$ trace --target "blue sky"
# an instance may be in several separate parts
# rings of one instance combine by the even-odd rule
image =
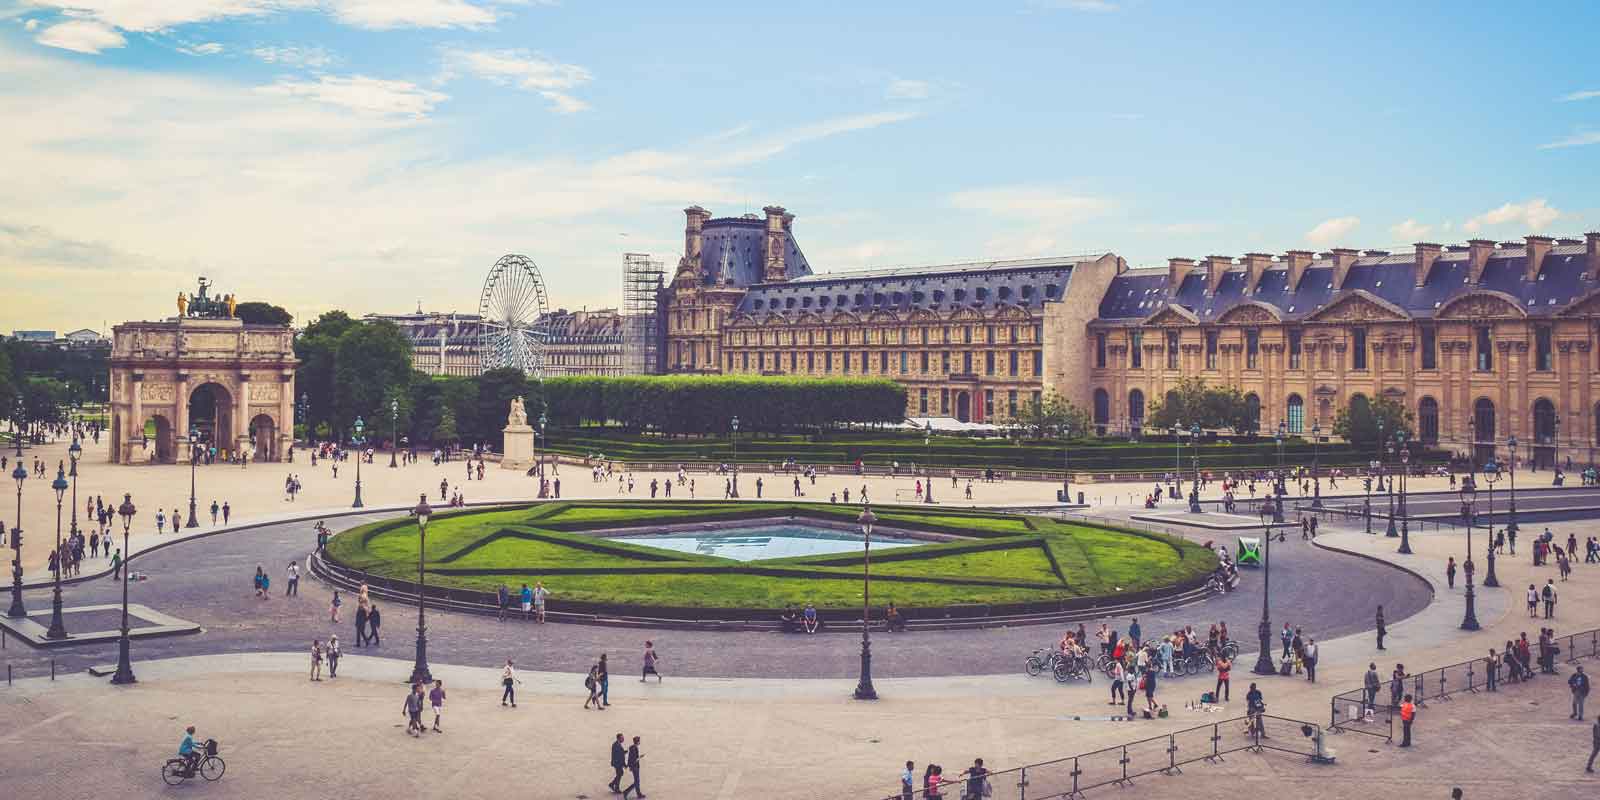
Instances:
[[[353,311],[473,310],[485,270],[501,253],[524,252],[540,264],[558,306],[614,306],[624,250],[678,259],[684,205],[699,203],[721,216],[785,204],[810,262],[821,270],[1112,250],[1143,266],[1171,257],[1333,247],[1402,247],[1416,241],[1576,234],[1600,226],[1600,58],[1579,33],[1600,26],[1600,4],[1483,7],[1444,3],[1204,4],[1130,0],[757,4],[475,0],[0,0],[0,256],[8,284],[1,328],[73,328],[170,314],[172,297],[202,272],[241,297],[275,300],[303,318],[337,306]]]

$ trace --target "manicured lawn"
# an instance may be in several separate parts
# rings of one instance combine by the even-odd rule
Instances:
[[[643,502],[571,501],[487,511],[467,511],[435,516],[427,531],[429,584],[491,592],[503,582],[513,589],[542,579],[559,600],[621,605],[727,608],[768,608],[812,602],[825,609],[848,609],[860,603],[862,558],[858,552],[746,562],[654,548],[640,542],[599,537],[587,531],[734,519],[852,523],[860,510],[848,506],[796,503],[761,504],[705,501],[667,505]],[[941,509],[938,513],[893,506],[873,509],[883,526],[951,534],[962,538],[947,542],[873,551],[874,599],[911,608],[977,603],[1012,603],[1119,594],[1193,580],[1209,572],[1216,562],[1212,553],[1187,541],[1060,522],[1046,518]],[[345,564],[380,576],[406,579],[415,575],[418,537],[415,522],[401,517],[344,532],[329,542],[329,556]]]

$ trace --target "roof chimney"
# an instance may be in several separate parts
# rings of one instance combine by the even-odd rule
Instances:
[[[711,217],[710,212],[696,204],[683,210],[686,216],[685,240],[683,261],[680,266],[680,273],[687,272],[698,274],[701,260],[703,224]]]
[[[1333,279],[1333,291],[1342,290],[1349,269],[1360,255],[1358,250],[1347,248],[1333,248],[1331,252],[1334,264]]]
[[[1243,257],[1247,272],[1247,281],[1244,293],[1248,295],[1254,294],[1264,273],[1271,264],[1273,258],[1270,254],[1256,253],[1248,253]]]
[[[787,281],[787,276],[785,264],[786,234],[791,217],[782,206],[768,206],[763,209],[766,215],[765,230],[765,259],[764,280],[770,283]]]
[[[1314,259],[1314,255],[1311,251],[1297,250],[1286,251],[1284,259],[1288,266],[1287,271],[1287,290],[1292,293],[1297,290],[1305,271]]]
[[[1600,279],[1600,232],[1590,232],[1585,234],[1586,244],[1586,262],[1585,275],[1589,280]]]
[[[1439,244],[1419,242],[1414,244],[1415,250],[1415,286],[1419,288],[1425,285],[1434,262],[1438,259],[1442,249]]]
[[[1495,248],[1495,244],[1492,240],[1482,239],[1473,239],[1468,241],[1469,251],[1469,266],[1468,283],[1475,285],[1480,283],[1488,258]]]
[[[1168,294],[1175,297],[1181,289],[1184,282],[1195,266],[1195,261],[1187,258],[1169,258]],[[1594,240],[1591,238],[1590,251],[1594,253]]]
[[[1525,270],[1524,278],[1531,281],[1537,280],[1544,260],[1552,248],[1553,238],[1544,236],[1529,235],[1525,237],[1526,247]]]
[[[1223,278],[1234,263],[1231,257],[1213,255],[1207,257],[1206,262],[1207,275],[1206,292],[1207,296],[1214,296]]]

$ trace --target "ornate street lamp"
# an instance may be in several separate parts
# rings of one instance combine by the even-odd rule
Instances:
[[[1181,452],[1181,443],[1180,432],[1183,428],[1180,422],[1173,425],[1170,430],[1172,436],[1174,440],[1175,451],[1174,455],[1175,459],[1174,464],[1175,464],[1173,473],[1175,482],[1174,489],[1180,497],[1182,493]]]
[[[1312,431],[1314,448],[1313,476],[1314,490],[1314,497],[1311,507],[1319,510],[1323,508],[1320,492],[1320,423],[1314,423]]]
[[[730,496],[735,499],[739,498],[738,485],[739,466],[738,461],[737,450],[739,423],[738,417],[734,416],[731,420],[733,459]]]
[[[1409,522],[1406,507],[1406,495],[1408,479],[1409,449],[1406,433],[1402,430],[1396,433],[1395,438],[1400,450],[1400,461],[1401,465],[1399,503],[1399,512],[1401,519],[1401,535],[1402,541],[1397,552],[1401,554],[1412,554],[1408,533]]]
[[[1369,471],[1367,476],[1364,480],[1364,487],[1365,495],[1363,507],[1363,514],[1365,521],[1365,532],[1369,535],[1373,533],[1371,522],[1371,494],[1374,480],[1378,474],[1380,462],[1374,460],[1369,462]]]
[[[61,587],[61,573],[65,567],[66,560],[62,551],[61,530],[61,512],[64,496],[69,486],[65,476],[64,468],[58,465],[58,473],[51,485],[57,496],[57,515],[55,551],[53,555],[54,569],[52,612],[52,620],[46,635],[47,639],[57,640],[69,638],[64,626]]]
[[[1274,437],[1277,451],[1277,474],[1274,483],[1274,493],[1281,499],[1286,493],[1286,477],[1284,463],[1284,444],[1288,435],[1286,422],[1280,421]]]
[[[197,440],[200,434],[197,427],[192,426],[189,433],[191,472],[191,495],[189,499],[189,511],[188,518],[184,525],[186,529],[199,527],[196,512],[196,465],[200,452],[200,445]]]
[[[78,473],[78,465],[83,449],[75,433],[73,440],[68,449],[70,464],[69,476],[72,480],[72,500],[70,534],[75,537],[79,532],[77,521],[77,493],[76,489]]]
[[[1385,483],[1385,487],[1389,503],[1388,521],[1385,534],[1386,538],[1398,538],[1399,534],[1395,519],[1395,503],[1394,480],[1393,476],[1389,476]],[[1392,457],[1395,447],[1391,442],[1386,449]]]
[[[356,435],[355,442],[358,446],[357,467],[353,508],[363,508],[361,489],[361,463],[364,459],[364,454],[360,446],[362,442],[362,432],[364,428],[364,421],[358,416],[354,422],[354,427]]]
[[[1466,518],[1467,530],[1467,551],[1463,566],[1466,581],[1465,596],[1465,612],[1460,628],[1464,630],[1475,631],[1481,628],[1475,612],[1475,595],[1473,577],[1474,567],[1471,559],[1473,522],[1476,489],[1469,483],[1464,480],[1461,489],[1462,503]],[[1492,550],[1492,532],[1491,534],[1491,552]]]
[[[24,406],[19,396],[12,421],[15,447],[14,469],[11,475],[17,485],[17,511],[14,525],[11,531],[12,546],[15,552],[13,563],[13,582],[12,601],[8,611],[8,618],[25,618],[27,614],[22,598],[22,581],[21,552],[23,531],[21,527],[22,488],[29,472],[23,465],[22,452],[22,424]]]
[[[1518,440],[1514,434],[1508,438],[1508,446],[1510,462],[1510,468],[1509,472],[1510,478],[1509,486],[1510,496],[1508,512],[1508,518],[1505,528],[1508,537],[1512,536],[1519,531],[1516,516],[1515,476],[1518,457],[1517,459]]]
[[[1198,459],[1201,428],[1197,422],[1190,427],[1192,455],[1192,460],[1194,472],[1191,491],[1189,498],[1189,513],[1202,513],[1199,497],[1201,482]]]
[[[1499,583],[1495,571],[1495,533],[1493,525],[1493,485],[1501,478],[1500,467],[1491,456],[1491,460],[1482,467],[1485,481],[1489,487],[1489,545],[1487,555],[1487,570],[1483,585],[1487,587],[1499,587]]]
[[[546,412],[542,411],[538,420],[538,443],[540,451],[538,459],[538,474],[542,480],[545,475],[545,451],[547,447],[547,439],[546,430],[548,423]]]
[[[415,649],[415,661],[410,680],[412,684],[433,682],[427,661],[426,652],[427,647],[425,617],[425,574],[424,567],[425,555],[426,527],[432,512],[424,492],[412,512],[417,521],[419,530],[418,581],[417,599],[418,605],[417,639]]]
[[[1064,422],[1062,428],[1063,466],[1063,501],[1071,504],[1070,476],[1069,445],[1072,429],[1070,422]]]
[[[122,520],[124,531],[124,542],[121,580],[122,584],[122,609],[119,646],[119,659],[117,669],[110,682],[118,685],[135,683],[136,679],[131,668],[130,649],[130,631],[128,609],[128,585],[130,577],[129,567],[131,562],[132,553],[129,547],[129,535],[132,521],[136,513],[136,508],[131,499],[131,494],[125,493],[125,499],[116,511]]]
[[[877,700],[878,696],[873,685],[871,675],[870,632],[870,538],[873,525],[877,519],[866,504],[857,521],[864,535],[863,564],[863,634],[862,638],[860,679],[853,696],[858,700]]]
[[[1270,575],[1271,564],[1270,553],[1270,545],[1272,538],[1272,529],[1268,525],[1265,530],[1265,540],[1263,556],[1263,595],[1261,620],[1258,624],[1258,659],[1251,672],[1260,675],[1277,675],[1280,671],[1273,665],[1271,644],[1272,628],[1269,615]]]
[[[391,459],[390,468],[396,468],[398,465],[396,460],[399,443],[398,432],[398,402],[397,398],[391,398],[391,405],[392,434],[391,443]]]
[[[933,494],[933,483],[931,471],[931,438],[934,432],[930,421],[926,421],[924,430],[925,438],[925,460],[926,466],[924,470],[926,481],[924,500],[925,505],[934,503]]]

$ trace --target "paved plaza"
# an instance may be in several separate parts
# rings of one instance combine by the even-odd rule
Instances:
[[[908,758],[957,771],[979,755],[995,770],[1052,759],[1236,716],[1250,680],[1260,681],[1272,714],[1326,724],[1331,694],[1358,687],[1369,660],[1384,674],[1398,661],[1414,670],[1458,662],[1541,625],[1522,614],[1521,589],[1555,576],[1554,567],[1531,567],[1522,547],[1496,564],[1504,588],[1478,590],[1479,633],[1460,632],[1462,588],[1445,586],[1444,558],[1464,555],[1464,532],[1431,526],[1413,535],[1414,556],[1395,555],[1397,541],[1333,519],[1313,544],[1294,531],[1272,549],[1271,622],[1303,627],[1323,648],[1318,681],[1249,675],[1247,654],[1234,674],[1235,701],[1216,715],[1183,707],[1212,685],[1207,675],[1162,681],[1157,698],[1172,711],[1168,720],[1110,722],[1107,681],[1065,684],[1021,674],[1021,657],[1060,636],[1055,626],[874,635],[877,703],[851,701],[860,639],[845,633],[813,636],[497,622],[490,616],[429,612],[430,657],[449,692],[443,735],[411,740],[399,713],[414,640],[415,606],[386,601],[382,646],[357,650],[348,614],[337,626],[328,620],[329,589],[307,575],[296,598],[282,597],[284,564],[303,560],[314,542],[307,522],[273,522],[304,509],[323,512],[336,530],[392,515],[377,508],[346,514],[352,471],[301,473],[308,490],[291,510],[278,492],[281,475],[300,464],[203,468],[202,486],[229,486],[237,523],[256,526],[160,548],[134,562],[149,578],[129,586],[133,601],[201,625],[201,633],[139,640],[133,646],[138,686],[113,687],[87,670],[115,663],[115,645],[90,643],[42,651],[12,639],[0,656],[17,680],[0,692],[8,723],[5,793],[24,797],[68,782],[83,795],[204,792],[216,797],[321,797],[331,785],[422,796],[502,792],[542,798],[607,797],[606,747],[615,732],[642,736],[648,793],[671,798],[865,796],[892,789],[899,764]],[[1589,730],[1565,719],[1565,685],[1546,678],[1495,697],[1467,696],[1425,710],[1412,752],[1355,733],[1329,738],[1340,763],[1319,767],[1285,754],[1235,754],[1220,764],[1192,764],[1180,777],[1143,777],[1136,786],[1217,798],[1252,789],[1313,799],[1400,792],[1445,797],[1453,781],[1471,797],[1518,796],[1522,766],[1540,764],[1540,797],[1586,797],[1600,786],[1581,772]],[[1225,619],[1248,652],[1253,650],[1263,576],[1247,569],[1238,592],[1139,616],[1146,634]],[[229,772],[218,784],[169,789],[159,782],[159,767],[190,722],[222,742]],[[382,462],[362,470],[369,505],[401,505],[444,475],[465,471],[462,463],[391,470]],[[1561,634],[1600,627],[1600,567],[1580,564],[1561,590],[1555,623]],[[101,467],[85,471],[85,482],[119,483],[138,494],[187,477],[185,467]],[[336,633],[346,642],[338,680],[307,681],[309,641]],[[490,467],[485,482],[461,483],[471,499],[529,499],[526,477]],[[612,663],[611,709],[584,711],[581,673],[603,652]],[[1035,505],[1053,484],[975,484],[976,503]],[[66,587],[68,606],[99,606],[121,598],[117,582],[97,576]],[[1139,509],[1110,499],[1131,486],[1087,485],[1092,515],[1118,522]],[[509,656],[523,670],[516,711],[499,706],[498,667]],[[614,484],[596,486],[581,467],[567,467],[564,496],[616,497]],[[642,685],[635,676],[644,639],[655,640],[666,680]],[[107,757],[92,771],[50,756],[88,744]],[[248,581],[258,563],[274,572],[274,598],[256,599]],[[1376,652],[1370,617],[1380,602],[1389,616],[1388,651]],[[30,613],[48,612],[49,592],[40,586],[25,593]],[[1593,535],[1588,522],[1556,522],[1557,537]],[[872,492],[893,492],[894,480],[866,479]],[[1197,529],[1183,533],[1199,540],[1233,536]],[[31,485],[26,503],[45,505]]]

